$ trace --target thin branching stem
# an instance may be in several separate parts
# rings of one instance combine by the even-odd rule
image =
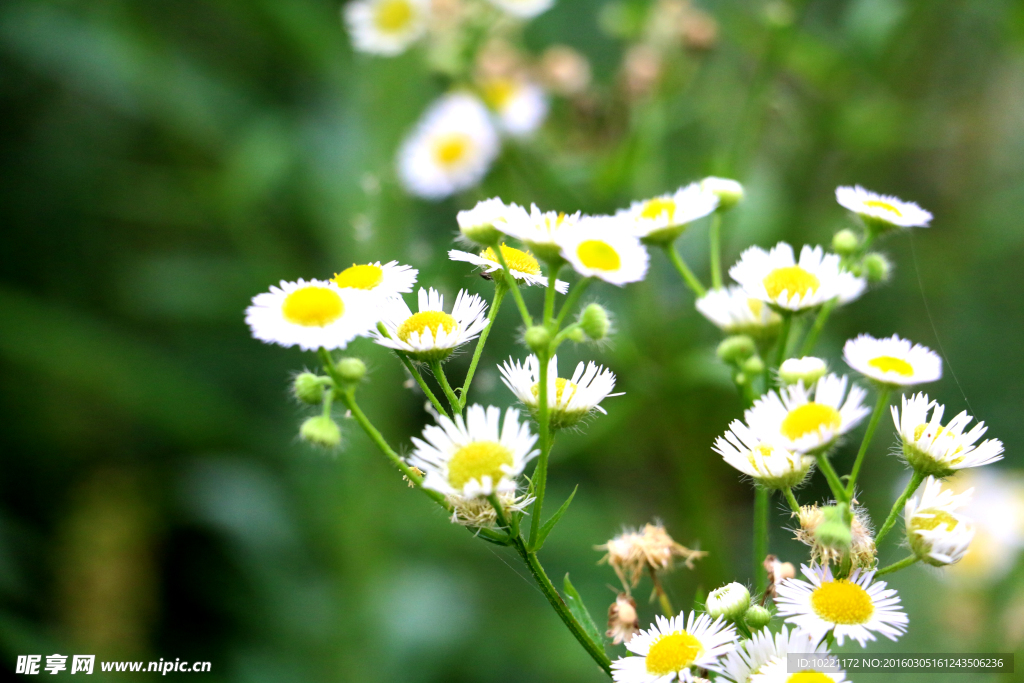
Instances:
[[[769,507],[769,490],[762,487],[756,487],[754,505],[754,574],[756,578],[757,593],[763,593],[767,588],[767,572],[764,566],[764,561],[768,553],[768,543],[769,531],[768,527]]]
[[[712,287],[716,289],[721,289],[723,285],[721,261],[721,239],[722,211],[716,210],[712,215],[709,233],[709,246],[710,268]]]
[[[848,480],[846,495],[847,500],[852,500],[855,492],[855,485],[864,459],[882,414],[888,406],[892,388],[883,384],[879,390],[879,396],[872,414]]]
[[[918,562],[920,558],[915,555],[911,555],[903,559],[877,571],[875,577],[883,576],[884,575],[895,572],[908,567]]]
[[[522,317],[523,322],[526,327],[531,327],[533,323],[532,319],[520,292],[517,281],[510,271],[499,243],[493,250],[498,260],[502,267],[502,271],[508,287],[511,292]]]
[[[458,390],[461,409],[465,408],[468,398],[468,393],[485,345],[501,305],[507,286],[503,280],[496,278],[494,296],[488,314],[488,323],[480,335],[468,370],[462,387]]]
[[[673,243],[664,248],[666,254],[689,288],[693,291],[697,298],[701,298],[706,294],[706,290],[699,280],[687,265]]]
[[[907,500],[917,489],[925,479],[925,475],[915,470],[910,481],[900,496],[894,504],[886,520],[880,529],[876,537],[876,546],[880,546],[881,541],[888,533],[894,525]]]
[[[444,372],[443,367],[440,361],[434,360],[429,363],[431,370],[446,396],[454,415],[455,414],[461,415],[462,411],[462,404],[450,385]]]

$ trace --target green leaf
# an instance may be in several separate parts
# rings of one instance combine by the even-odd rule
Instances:
[[[554,528],[571,503],[578,488],[578,484],[569,497],[547,522],[542,525],[538,532],[538,537],[534,544],[534,552],[539,551],[542,547],[548,535]]]
[[[604,645],[604,640],[575,587],[572,584],[567,573],[564,579],[564,590],[566,603],[574,617],[594,643],[603,649]]]

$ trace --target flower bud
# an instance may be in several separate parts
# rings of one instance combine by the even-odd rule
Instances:
[[[494,246],[503,235],[494,225],[507,214],[508,208],[498,197],[478,202],[473,209],[466,211],[460,211],[457,215],[457,220],[462,237],[471,242],[484,246]]]
[[[744,190],[742,185],[735,180],[716,177],[708,177],[699,182],[703,191],[715,194],[719,200],[718,211],[725,211],[733,207],[743,199],[744,195]]]
[[[892,270],[892,265],[886,256],[880,253],[873,252],[866,255],[863,262],[864,273],[870,283],[879,283],[887,281],[890,278]]]
[[[744,620],[751,631],[759,630],[765,627],[770,623],[772,616],[771,612],[765,607],[758,605],[753,605],[747,611],[744,616]]]
[[[344,382],[355,384],[362,380],[366,372],[366,365],[361,359],[353,357],[340,359],[336,366],[336,371],[340,379]]]
[[[586,340],[586,335],[582,329],[578,327],[574,327],[566,331],[566,339],[577,343],[581,343]]]
[[[821,510],[823,517],[821,524],[814,530],[815,541],[823,547],[846,552],[850,547],[853,541],[851,527],[852,520],[848,505],[843,502],[838,505],[822,507]]]
[[[324,386],[323,381],[324,379],[312,373],[304,372],[296,376],[294,380],[292,390],[297,399],[302,402],[313,405],[319,404],[323,401]]]
[[[583,331],[587,337],[594,341],[600,341],[607,337],[610,329],[610,321],[606,310],[600,305],[596,303],[592,303],[587,306],[580,315],[579,323]]]
[[[525,333],[524,339],[528,347],[536,353],[540,354],[547,349],[551,341],[551,335],[547,327],[535,325],[527,329]]]
[[[303,440],[314,445],[326,447],[337,447],[341,441],[341,434],[339,426],[328,416],[320,415],[308,419],[301,425],[300,436]]]
[[[733,335],[723,340],[718,346],[716,351],[718,358],[724,362],[731,363],[739,363],[756,354],[756,346],[754,340],[748,336],[744,335]]]
[[[743,617],[750,607],[750,594],[747,588],[739,583],[733,582],[712,591],[706,601],[706,611],[713,618],[723,617],[729,620],[734,621]]]
[[[855,232],[849,229],[844,229],[837,232],[834,236],[832,242],[832,250],[841,256],[848,257],[856,253],[861,242]]]
[[[791,385],[802,381],[805,387],[810,387],[827,373],[827,363],[820,358],[807,356],[799,359],[793,358],[785,360],[779,368],[779,376],[783,383]]]
[[[742,368],[743,372],[749,375],[754,376],[761,374],[764,371],[765,365],[762,359],[759,356],[755,355],[743,362]]]

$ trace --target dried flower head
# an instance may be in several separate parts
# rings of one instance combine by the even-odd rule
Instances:
[[[816,504],[807,506],[801,506],[799,515],[800,529],[795,530],[795,538],[811,547],[811,558],[814,563],[821,564],[838,563],[842,557],[842,551],[834,547],[829,547],[821,543],[816,533],[823,523],[827,521],[823,508]],[[852,518],[850,527],[851,537],[849,551],[854,567],[868,568],[874,565],[876,554],[874,539],[867,512],[861,506],[851,505]]]
[[[767,555],[763,564],[767,573],[768,584],[766,590],[766,596],[773,598],[776,596],[776,588],[780,583],[786,579],[794,578],[796,574],[795,566],[789,562],[780,562],[776,555]]]
[[[626,593],[619,593],[615,601],[610,606],[608,612],[608,629],[605,636],[612,639],[613,645],[629,642],[639,631],[639,627],[636,603],[632,597]]]
[[[676,557],[681,558],[688,568],[693,569],[693,561],[705,556],[705,552],[690,549],[674,541],[661,524],[646,524],[641,531],[628,530],[594,549],[606,551],[606,555],[600,560],[611,565],[627,590],[638,585],[640,579],[645,571],[655,571],[672,569]]]
[[[541,58],[540,67],[541,78],[546,86],[554,93],[564,96],[573,96],[578,95],[585,91],[591,82],[591,69],[589,61],[582,54],[570,47],[563,45],[556,45],[547,49]]]
[[[451,522],[465,526],[479,528],[497,528],[497,516],[493,506],[486,498],[470,498],[454,495],[447,498],[452,507],[452,513]],[[535,498],[511,493],[499,493],[498,498],[507,514],[515,512],[521,512],[533,502]]]

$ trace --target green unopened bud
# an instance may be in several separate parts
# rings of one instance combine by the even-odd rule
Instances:
[[[341,441],[341,434],[339,426],[328,416],[320,415],[308,419],[301,425],[300,436],[303,440],[314,445],[326,447],[337,447]]]
[[[579,343],[583,342],[586,338],[584,331],[579,327],[572,327],[566,331],[565,338],[569,340],[574,342]]]
[[[852,517],[848,504],[841,503],[836,506],[828,506],[821,508],[823,516],[822,522],[814,531],[814,536],[817,543],[824,547],[845,552],[849,550],[852,542],[852,533],[851,529]]]
[[[493,198],[476,203],[473,209],[466,211],[461,211],[456,215],[462,237],[467,240],[483,246],[493,246],[498,242],[502,235],[500,231],[494,227],[496,222],[501,221],[508,211],[508,207],[498,198]]]
[[[870,283],[879,283],[887,281],[890,278],[892,270],[892,265],[888,258],[881,253],[873,252],[866,255],[863,262],[864,273]]]
[[[779,368],[779,376],[783,383],[790,385],[802,382],[806,388],[814,385],[819,379],[827,373],[827,363],[820,358],[807,356],[798,359],[794,358],[785,360]]]
[[[548,329],[543,326],[532,326],[526,330],[524,339],[528,347],[536,353],[540,353],[546,350],[550,344],[551,340],[551,335]]]
[[[860,241],[856,233],[849,229],[844,229],[837,232],[834,236],[832,242],[832,250],[841,256],[848,257],[856,253],[860,245]]]
[[[744,620],[749,628],[753,631],[759,630],[765,627],[770,623],[772,616],[771,612],[766,608],[760,605],[753,605],[747,611],[744,616]]]
[[[754,355],[756,352],[756,346],[754,341],[751,337],[744,335],[735,335],[726,338],[719,344],[716,351],[718,358],[724,362],[731,363],[740,363]]]
[[[743,362],[742,367],[743,372],[749,375],[755,376],[763,373],[765,366],[764,362],[759,356],[755,355]]]
[[[706,192],[710,192],[716,195],[719,199],[718,210],[725,211],[733,207],[743,199],[744,195],[744,190],[742,185],[737,181],[730,179],[715,177],[706,177],[700,183],[701,189]]]
[[[340,379],[344,382],[354,384],[362,380],[366,372],[366,365],[361,359],[353,357],[348,357],[340,360],[336,365],[336,371]]]
[[[324,378],[308,372],[303,372],[296,376],[293,383],[293,392],[297,399],[301,402],[314,405],[322,403],[324,390]]]
[[[712,591],[706,601],[706,611],[713,618],[723,617],[732,621],[742,618],[750,607],[750,594],[748,589],[740,583],[733,582]]]
[[[586,336],[592,340],[599,341],[607,337],[610,329],[610,321],[606,310],[600,305],[596,303],[592,303],[585,307],[579,318],[579,324]]]

